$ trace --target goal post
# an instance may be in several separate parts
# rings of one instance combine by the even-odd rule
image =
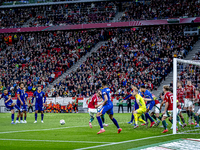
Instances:
[[[200,73],[199,68],[200,70],[200,61],[196,60],[186,60],[175,58],[173,58],[173,134],[177,134],[177,129],[176,131],[177,125],[177,114],[178,116],[177,107],[177,83],[180,79],[180,76],[178,81],[178,77],[181,72],[184,72],[188,78],[193,78],[190,76],[195,75],[191,73],[192,71],[194,72],[198,70],[199,74]],[[181,132],[190,132],[198,130],[199,132],[200,128],[196,129],[193,127],[190,126],[186,128],[187,129]],[[186,122],[188,118],[186,114],[184,114],[186,120]],[[185,81],[188,79],[186,78],[183,80]],[[199,110],[199,107],[198,108]]]

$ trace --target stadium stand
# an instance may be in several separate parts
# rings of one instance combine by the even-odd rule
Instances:
[[[164,1],[160,0],[152,0],[151,3],[148,1],[144,3],[142,2],[123,2],[122,5],[124,13],[121,19],[121,21],[141,20],[158,19],[163,19],[181,17],[195,17],[200,15],[199,8],[199,1],[197,0],[184,0],[186,1],[178,0],[177,1],[171,0]]]
[[[0,64],[1,80],[0,86],[7,87],[7,88],[16,90],[18,86],[17,85],[21,80],[27,85],[28,91],[34,91],[37,84],[40,84],[44,87],[50,83],[59,76],[65,71],[69,68],[78,60],[88,52],[89,52],[94,45],[99,42],[99,34],[97,30],[93,30],[91,31],[71,31],[45,32],[35,33],[15,34],[11,35],[5,34],[3,42],[10,36],[11,40],[5,41],[7,45],[0,44],[5,47],[12,44],[8,49],[0,51]]]
[[[139,20],[160,19],[164,19],[180,17],[195,17],[200,16],[199,7],[199,0],[191,0],[193,1],[188,0],[184,1],[180,0],[176,1],[171,0],[167,1],[155,0],[151,0],[153,1],[137,2],[130,1],[120,2],[114,1],[108,2],[78,3],[74,3],[54,5],[48,5],[36,6],[17,8],[8,9],[8,8],[1,9],[0,14],[0,28],[15,28],[22,27],[24,23],[26,23],[30,18],[31,20],[27,23],[26,27],[50,26],[57,25],[70,25],[77,24],[100,23],[111,22],[118,12],[124,12],[119,20],[114,21],[128,21]]]
[[[62,81],[54,85],[53,92],[51,90],[51,96],[55,97],[58,96],[73,96],[78,95],[85,96],[89,96],[93,94],[95,89],[96,89],[101,85],[100,80],[107,78],[109,85],[112,90],[112,94],[115,95],[119,93],[127,93],[127,90],[131,83],[139,86],[143,84],[151,90],[156,89],[160,84],[172,70],[172,58],[175,57],[184,58],[191,49],[197,40],[197,38],[188,36],[184,37],[183,32],[184,26],[180,25],[174,25],[170,26],[146,27],[136,29],[134,28],[124,28],[108,29],[108,35],[105,33],[103,38],[108,39],[107,44],[103,45],[99,50],[90,57],[74,72],[70,74]]]
[[[34,8],[30,8],[25,7],[21,8],[7,9],[1,9],[0,12],[0,29],[7,28],[17,28],[22,27],[25,22],[30,19],[30,18],[35,16]]]
[[[17,28],[22,27],[24,23],[28,21],[31,17],[32,19],[28,24],[26,27],[44,26],[61,25],[91,23],[97,23],[108,22],[113,19],[118,10],[118,8],[116,4],[118,2],[97,2],[95,3],[78,3],[54,5],[49,5],[37,6],[27,7],[8,9],[1,9],[0,12],[0,28]]]

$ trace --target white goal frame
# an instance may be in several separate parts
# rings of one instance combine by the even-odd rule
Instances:
[[[198,61],[190,60],[186,60],[175,58],[173,58],[173,134],[176,134],[177,133],[176,129],[177,123],[176,124],[177,120],[177,110],[176,112],[177,108],[177,101],[176,103],[177,95],[177,71],[178,73],[177,68],[177,63],[193,64],[194,65],[200,66],[200,62]]]

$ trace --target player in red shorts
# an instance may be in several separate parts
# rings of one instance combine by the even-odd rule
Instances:
[[[184,89],[184,98],[185,96],[184,103],[184,110],[185,108],[189,118],[189,123],[190,125],[194,125],[193,121],[192,123],[193,109],[192,110],[193,106],[193,102],[195,97],[195,87],[192,85],[191,80],[187,80],[187,84],[185,88]]]
[[[86,101],[87,106],[88,104],[88,109],[90,117],[91,117],[89,121],[89,125],[91,129],[92,128],[92,124],[91,124],[94,119],[94,114],[97,114],[98,110],[98,107],[102,105],[102,103],[98,104],[99,101],[100,103],[100,98],[99,100],[100,94],[98,92],[96,93]],[[108,125],[104,123],[104,117],[102,118],[103,124],[103,126],[108,126]]]
[[[180,117],[183,123],[183,125],[180,124],[180,121],[179,123],[183,128],[188,125],[185,123],[185,120],[182,114],[182,110],[184,103],[184,98],[183,100],[184,94],[184,90],[182,86],[182,82],[178,82],[177,85],[178,89],[177,90],[177,101],[178,99],[177,110],[178,114]]]
[[[169,121],[173,124],[173,94],[171,93],[168,85],[164,85],[163,88],[164,95],[164,99],[163,100],[165,104],[165,108],[163,112],[162,111],[163,116],[162,118],[162,122],[164,129],[165,130],[161,133],[165,133],[168,132],[167,125],[165,120],[169,117]]]

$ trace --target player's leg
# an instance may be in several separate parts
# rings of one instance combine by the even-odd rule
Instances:
[[[193,115],[192,108],[192,102],[191,101],[187,102],[189,103],[189,125],[194,125],[193,121],[192,120],[192,115],[193,117],[192,113]]]
[[[105,114],[106,110],[105,112],[106,106],[103,106],[97,113],[96,117],[98,121],[100,127],[100,131],[96,134],[99,134],[105,132],[105,129],[103,128],[103,124],[100,116],[103,114]]]
[[[76,113],[78,113],[78,104],[75,105],[76,109]]]
[[[11,124],[15,124],[14,121],[14,115],[15,111],[13,107],[11,109],[11,120],[12,120]]]
[[[20,123],[24,123],[23,118],[23,107],[22,105],[22,110],[20,114]]]
[[[19,123],[20,109],[17,114],[17,117],[15,123]]]
[[[41,123],[45,123],[43,121],[44,115],[44,111],[42,109],[41,114]]]
[[[27,115],[27,113],[28,112],[24,111],[24,123],[27,123],[26,119]]]
[[[118,133],[119,133],[123,130],[119,127],[117,120],[113,117],[113,110],[110,110],[108,113],[110,118],[113,122],[117,128],[118,129]]]
[[[146,110],[143,111],[142,108],[138,108],[140,109],[135,110],[133,113],[135,120],[135,127],[133,128],[135,128],[139,127],[138,123],[138,119],[141,123],[142,121],[145,125],[147,122],[140,118],[139,118]]]
[[[38,111],[39,107],[38,109],[38,104],[35,104],[35,119],[34,123],[37,123],[37,119]]]
[[[25,104],[24,109],[24,123],[27,123],[26,119],[27,117],[27,106]]]
[[[20,123],[19,120],[20,115],[21,113],[21,109],[18,110],[18,112],[17,117],[15,123]],[[21,105],[19,101],[17,101],[17,104],[16,104],[19,109],[20,107]]]
[[[33,106],[31,106],[31,110],[33,114]]]
[[[148,118],[151,122],[150,128],[151,127],[155,124],[155,123],[151,116],[150,116],[148,112],[152,110],[155,104],[155,101],[152,101],[152,103],[151,101],[147,107],[147,110],[145,114],[146,119],[146,123]]]
[[[92,124],[91,124],[94,119],[94,114],[96,114],[92,111],[93,110],[89,108],[89,113],[90,117],[89,124],[90,128],[92,128]]]
[[[188,125],[185,123],[185,120],[183,116],[181,110],[179,114],[179,115],[183,124],[183,128],[186,126]]]
[[[17,110],[20,110],[20,107],[14,103],[13,102],[11,106],[15,107]]]
[[[189,119],[190,117],[189,104],[189,100],[188,99],[184,99],[184,109],[185,109],[188,116]],[[190,123],[190,120],[189,121]]]
[[[165,121],[167,118],[168,117],[167,112],[162,116],[162,122],[164,130],[162,133],[164,133],[168,132],[166,121]]]
[[[134,119],[134,114],[133,116],[134,109],[134,105],[133,107],[131,117],[131,121],[126,123],[131,124],[132,124]]]
[[[199,121],[200,109],[199,109],[195,115],[197,123],[198,124],[194,127],[200,127],[199,125]]]
[[[102,122],[104,127],[108,127],[108,124],[105,123],[105,115],[101,115]]]
[[[104,114],[106,113],[102,110],[104,109],[104,105],[99,111],[99,113],[98,111],[96,117],[97,119],[100,127],[100,131],[96,134],[99,134],[105,132],[105,128],[104,130],[103,125],[100,115],[101,117],[103,111]]]

